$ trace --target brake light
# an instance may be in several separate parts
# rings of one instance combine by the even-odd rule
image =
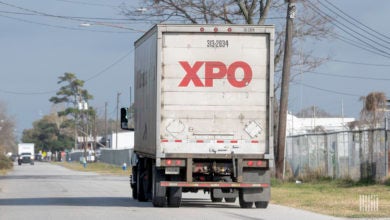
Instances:
[[[267,167],[267,161],[265,160],[259,160],[253,159],[255,160],[244,160],[244,166],[249,167]]]
[[[163,159],[161,160],[161,164],[162,166],[175,167],[184,167],[185,165],[185,160],[183,159]]]

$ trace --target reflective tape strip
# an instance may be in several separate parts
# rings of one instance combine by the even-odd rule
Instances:
[[[242,143],[249,143],[256,144],[260,142],[257,140],[203,140],[199,139],[195,140],[184,140],[174,139],[176,140],[161,139],[160,142],[163,143],[200,143],[215,143],[219,144],[223,143],[238,144],[239,142]]]
[[[222,183],[214,182],[198,182],[200,183],[194,182],[178,182],[162,181],[161,180],[160,185],[164,187],[184,187],[205,188],[268,188],[270,184],[264,183],[234,183],[220,182]]]

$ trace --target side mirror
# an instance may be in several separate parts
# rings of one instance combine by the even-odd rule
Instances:
[[[129,111],[128,110],[130,109],[126,108],[121,108],[121,122],[120,126],[121,124],[121,129],[126,130],[134,131],[134,128],[129,128],[128,125],[128,115]]]

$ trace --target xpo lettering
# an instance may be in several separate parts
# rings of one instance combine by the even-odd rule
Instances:
[[[179,84],[179,87],[187,87],[191,82],[197,87],[213,87],[213,83],[215,79],[222,79],[226,76],[228,81],[232,86],[239,88],[245,87],[251,82],[252,78],[252,70],[248,63],[241,61],[237,61],[233,63],[228,66],[222,62],[218,61],[199,61],[195,62],[192,66],[186,61],[180,61],[179,63],[186,73],[186,74],[182,80]],[[204,83],[199,76],[198,73],[202,66],[204,66],[204,79]],[[236,74],[239,69],[244,73],[244,77],[240,79],[236,79]]]

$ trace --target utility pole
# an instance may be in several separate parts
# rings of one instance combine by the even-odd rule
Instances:
[[[117,111],[116,119],[116,123],[115,127],[116,129],[115,128],[116,132],[116,149],[118,149],[118,126],[119,110],[119,98],[121,94],[121,93],[118,92],[117,95],[117,102],[116,113]]]
[[[105,120],[104,118],[105,122],[104,127],[105,131],[104,129],[105,133],[104,133],[105,135],[105,145],[106,149],[108,147],[107,145],[108,141],[107,136],[107,105],[108,105],[106,101],[105,104]]]
[[[285,156],[286,138],[286,127],[288,104],[289,89],[290,73],[292,44],[293,26],[293,19],[295,18],[296,10],[295,0],[285,0],[285,2],[288,2],[288,7],[286,19],[286,30],[285,45],[283,65],[282,74],[281,97],[280,98],[279,123],[278,130],[278,148],[276,160],[276,177],[280,179],[283,178],[283,168]]]

